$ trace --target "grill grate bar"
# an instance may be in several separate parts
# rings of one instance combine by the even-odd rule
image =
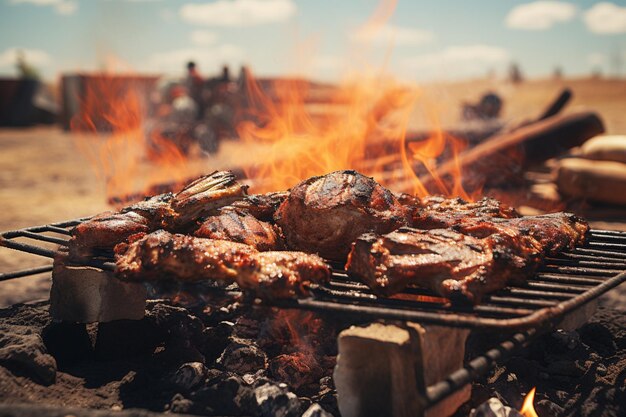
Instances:
[[[330,284],[312,289],[312,298],[287,303],[290,307],[297,308],[357,314],[362,317],[400,319],[467,327],[522,328],[536,325],[556,315],[564,314],[563,306],[580,305],[591,294],[608,290],[626,280],[623,273],[626,269],[626,232],[591,230],[589,243],[573,250],[546,259],[546,265],[531,279],[522,284],[510,286],[486,297],[479,305],[473,307],[456,305],[426,289],[411,287],[390,298],[377,297],[366,285],[350,278],[340,264],[335,264]],[[41,242],[57,244],[65,251],[70,229],[86,219],[78,219],[21,229],[0,234],[0,245],[52,259],[57,251],[40,246]],[[51,271],[52,265],[44,265],[39,267],[1,274],[0,281]],[[86,264],[108,270],[114,270],[115,264],[108,261],[107,253],[101,258],[96,258]],[[43,233],[56,233],[62,237],[50,236]]]

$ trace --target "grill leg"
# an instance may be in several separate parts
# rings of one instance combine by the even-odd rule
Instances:
[[[469,399],[470,393],[469,385],[431,408],[427,408],[426,387],[444,378],[449,374],[463,365],[465,345],[469,330],[434,326],[422,326],[415,323],[408,323],[397,325],[375,323],[364,327],[352,327],[342,332],[338,338],[339,354],[334,374],[334,379],[338,395],[338,405],[342,416],[347,417],[365,416],[422,417],[448,416],[453,414],[459,406]]]

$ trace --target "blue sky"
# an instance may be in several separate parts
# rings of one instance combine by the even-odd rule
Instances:
[[[511,61],[519,62],[524,72],[532,76],[548,75],[559,64],[567,75],[589,74],[595,66],[607,74],[614,70],[616,56],[626,65],[626,1],[603,2],[591,1],[550,1],[440,0],[436,1],[400,0],[389,20],[372,18],[380,3],[373,0],[220,0],[213,1],[169,0],[0,0],[0,75],[14,75],[15,48],[24,50],[28,60],[37,66],[48,80],[63,72],[108,68],[157,73],[181,74],[185,60],[195,59],[204,73],[216,72],[223,62],[236,68],[247,63],[261,76],[297,73],[322,79],[338,79],[348,71],[385,68],[392,75],[412,81],[483,76],[490,70],[503,73]]]

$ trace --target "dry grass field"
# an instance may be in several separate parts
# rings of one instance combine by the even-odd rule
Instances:
[[[55,128],[32,128],[19,130],[11,129],[0,130],[0,230],[6,230],[95,214],[108,208],[104,181],[98,177],[85,157],[76,149],[74,136]],[[582,108],[595,110],[604,118],[608,133],[626,133],[626,80],[571,79],[567,80],[543,80],[529,81],[519,85],[483,80],[423,86],[423,107],[417,110],[411,122],[411,129],[427,129],[432,127],[432,120],[425,116],[424,108],[435,109],[439,116],[442,127],[451,127],[459,122],[460,102],[475,101],[486,91],[494,91],[505,99],[503,119],[510,122],[537,116],[550,101],[566,86],[573,90],[574,98],[567,110]],[[37,277],[0,282],[0,306],[26,300],[47,297],[49,274]],[[239,142],[226,142],[216,156],[190,162],[189,174],[240,165],[243,159],[253,160],[258,150],[245,147]],[[48,262],[44,259],[0,248],[0,273]]]

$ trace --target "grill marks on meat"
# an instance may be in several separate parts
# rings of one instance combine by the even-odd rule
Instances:
[[[183,231],[193,225],[201,215],[216,214],[218,209],[245,197],[246,187],[236,182],[233,173],[224,171],[216,172],[199,178],[174,195],[170,193],[155,196],[121,209],[118,213],[106,212],[96,216],[80,224],[72,230],[72,237],[69,243],[70,258],[75,261],[83,260],[94,256],[100,253],[111,253],[116,244],[124,242],[132,235],[139,233],[147,233],[162,228],[174,231]]]
[[[327,259],[343,261],[350,250],[350,243],[363,233],[371,231],[378,233],[386,233],[410,223],[410,211],[398,202],[397,198],[389,191],[372,179],[354,171],[337,171],[326,175],[309,178],[295,186],[275,214],[275,221],[281,227],[290,248],[318,254]]]
[[[522,245],[516,245],[517,241],[505,235],[494,234],[483,240],[447,229],[436,229],[424,231],[410,228],[403,228],[382,236],[367,234],[360,237],[354,244],[346,266],[349,273],[361,279],[378,295],[388,296],[400,291],[410,285],[414,285],[431,290],[455,302],[478,303],[485,294],[503,287],[510,281],[523,279],[538,266],[540,256],[533,248]]]
[[[247,212],[232,208],[225,208],[220,215],[207,218],[193,235],[197,237],[226,240],[242,243],[249,245],[260,251],[277,250],[283,248],[283,242],[275,226],[269,223],[259,220]]]
[[[121,280],[136,281],[143,281],[175,279],[182,281],[193,282],[211,279],[227,283],[236,282],[242,288],[252,290],[259,296],[270,299],[287,298],[307,295],[309,286],[314,283],[319,284],[327,282],[330,276],[330,269],[321,258],[314,255],[298,252],[259,252],[247,245],[229,241],[201,238],[175,234],[161,230],[145,236],[131,243],[118,245],[116,249],[116,274]]]
[[[497,218],[508,219],[520,217],[516,210],[494,199],[486,197],[476,202],[467,202],[459,198],[455,198],[449,199],[438,196],[433,196],[422,199],[421,206],[413,210],[413,227],[421,229],[425,229],[448,228],[453,227],[464,219],[469,217],[476,218]]]
[[[69,255],[71,260],[78,261],[90,258],[97,255],[111,253],[115,245],[127,239],[132,235],[139,233],[146,233],[150,231],[150,221],[145,217],[133,211],[129,211],[124,213],[104,212],[76,226],[72,231],[72,236],[69,242]]]
[[[242,289],[251,290],[263,299],[283,299],[306,296],[312,284],[320,284],[327,283],[330,279],[330,267],[318,256],[301,252],[279,251],[271,251],[258,253],[245,259],[241,266],[237,279],[237,283]]]
[[[274,215],[278,208],[285,200],[290,193],[286,191],[274,192],[263,194],[250,195],[245,197],[241,200],[235,202],[230,206],[237,209],[246,211],[256,218],[260,220],[269,222],[273,221]]]
[[[171,206],[174,213],[171,219],[169,219],[169,229],[176,230],[189,224],[194,222],[200,218],[205,216],[217,214],[218,209],[231,204],[246,197],[248,187],[237,182],[234,174],[229,171],[216,171],[208,175],[199,178],[188,185],[175,195],[172,200]]]
[[[130,281],[150,281],[175,278],[181,281],[192,282],[211,279],[227,282],[234,282],[237,272],[236,268],[246,256],[251,255],[257,251],[248,245],[228,241],[197,238],[185,235],[175,234],[160,230],[149,234],[138,240],[129,244],[124,244],[116,246],[116,273],[119,278]]]

